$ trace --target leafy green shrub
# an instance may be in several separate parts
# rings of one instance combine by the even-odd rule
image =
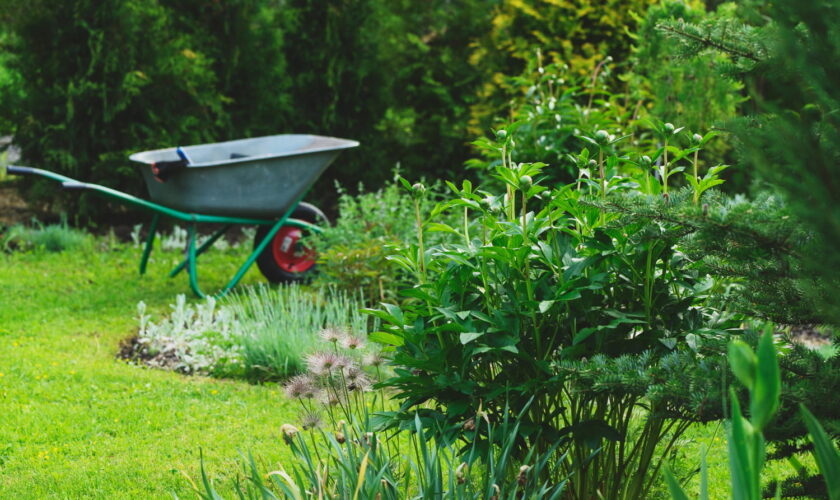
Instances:
[[[366,192],[360,187],[360,193],[354,196],[339,187],[339,216],[334,226],[325,228],[322,234],[314,236],[314,244],[319,250],[318,260],[319,282],[352,293],[362,293],[366,304],[373,304],[388,298],[393,299],[397,288],[405,284],[407,278],[399,266],[387,259],[399,244],[416,239],[415,207],[413,198],[405,194],[396,179],[375,192]],[[440,190],[433,187],[429,196],[424,197],[418,208],[423,218],[429,215]]]
[[[22,93],[6,111],[17,126],[14,134],[25,161],[86,181],[97,181],[127,192],[138,193],[138,173],[126,160],[128,154],[135,151],[174,144],[204,142],[213,138],[223,114],[224,97],[217,91],[211,62],[193,43],[189,36],[173,26],[171,12],[157,2],[75,0],[53,5],[48,2],[7,2],[4,7],[12,11],[13,31],[9,68],[19,76],[19,86],[8,90]],[[92,204],[90,195],[74,193],[66,202],[69,212],[88,217],[104,206],[100,200]],[[26,180],[29,198],[54,200],[55,186],[45,187],[46,181]]]
[[[33,226],[15,225],[0,233],[0,245],[6,251],[18,250],[25,251],[35,251],[58,252],[88,248],[93,247],[93,237],[84,231],[69,227],[65,221],[60,224],[53,224],[45,225],[33,220]]]
[[[681,204],[699,214],[708,184],[669,193],[666,182],[649,178],[656,167],[664,180],[683,169],[679,164],[697,149],[663,148],[652,156],[663,156],[661,164],[628,162],[615,152],[618,139],[603,131],[582,139],[592,143],[594,166],[590,168],[588,151],[583,165],[591,172],[574,184],[551,190],[541,184],[543,164],[513,163],[507,155],[496,168],[496,177],[503,182],[506,191],[495,193],[476,190],[466,181],[453,199],[433,210],[432,216],[447,210],[457,213],[462,222],[452,226],[433,220],[424,222],[418,243],[406,247],[394,260],[416,277],[415,285],[401,292],[411,300],[368,311],[383,321],[383,330],[370,336],[394,349],[395,376],[385,383],[396,390],[402,409],[391,414],[393,426],[420,416],[429,428],[451,433],[478,411],[485,411],[493,422],[503,420],[508,403],[515,414],[534,400],[522,417],[522,450],[544,450],[552,438],[567,437],[570,459],[553,465],[555,474],[569,475],[569,497],[644,498],[658,477],[656,472],[676,440],[691,422],[720,418],[715,410],[719,364],[705,361],[699,351],[726,338],[739,322],[712,304],[721,284],[697,271],[676,245],[685,230],[678,222],[640,221],[629,225],[602,206],[623,192],[654,205]],[[454,239],[439,245],[424,245],[425,232],[448,232]],[[512,146],[508,135],[492,145],[501,155]],[[680,132],[669,124],[662,133],[673,134]],[[716,176],[712,169],[703,178]]]
[[[471,110],[471,131],[474,136],[482,136],[496,118],[509,116],[511,97],[519,94],[517,82],[508,80],[507,76],[521,74],[537,49],[542,51],[546,65],[568,66],[569,80],[575,82],[593,75],[598,73],[595,69],[603,64],[608,57],[622,65],[628,64],[634,29],[638,23],[638,19],[654,2],[647,0],[620,1],[614,0],[601,1],[577,0],[559,2],[548,0],[504,0],[495,4],[490,30],[476,42],[470,61],[481,74],[481,86],[478,94],[479,98]],[[621,84],[616,81],[611,81],[613,90]]]

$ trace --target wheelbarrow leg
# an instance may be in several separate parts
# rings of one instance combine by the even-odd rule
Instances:
[[[139,274],[141,275],[145,274],[146,269],[149,257],[153,247],[160,216],[157,212],[153,217],[149,229],[149,231],[144,248],[139,268]]]
[[[275,223],[262,241],[258,244],[246,261],[240,268],[232,279],[217,295],[219,296],[223,296],[234,287],[236,286],[241,279],[274,237],[279,230],[285,223],[289,217],[291,210]]]
[[[215,233],[196,250],[196,257],[200,255],[210,248],[232,225],[226,225]],[[186,258],[170,272],[169,277],[171,278],[175,276],[185,269],[189,259]]]
[[[190,287],[197,297],[204,298],[205,296],[201,291],[198,285],[197,279],[196,260],[197,255],[196,248],[196,223],[191,223],[188,228],[188,241],[187,256],[186,260]]]

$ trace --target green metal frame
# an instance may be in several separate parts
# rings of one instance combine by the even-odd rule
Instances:
[[[161,215],[188,223],[188,239],[185,259],[170,272],[169,276],[174,277],[186,268],[188,273],[190,287],[197,297],[206,297],[198,285],[197,258],[206,251],[233,225],[254,225],[271,226],[270,230],[240,267],[232,279],[215,296],[223,296],[235,287],[265,249],[282,226],[289,225],[315,232],[322,232],[319,227],[310,223],[290,217],[309,190],[295,200],[279,219],[257,219],[197,214],[180,211],[100,185],[80,182],[60,174],[36,168],[11,166],[6,168],[9,174],[28,174],[39,175],[60,182],[65,189],[89,190],[124,203],[154,212],[142,254],[139,269],[141,275],[145,274],[154,243]],[[202,223],[224,224],[222,228],[217,231],[197,249],[197,225]]]

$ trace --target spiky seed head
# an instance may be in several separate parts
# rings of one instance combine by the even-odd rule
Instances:
[[[346,349],[353,350],[361,349],[365,345],[365,341],[359,337],[353,335],[347,334],[342,339],[342,344]]]
[[[328,375],[335,370],[341,368],[342,360],[343,357],[331,352],[318,352],[308,355],[305,361],[310,372],[316,375],[321,376]]]
[[[322,392],[321,399],[322,403],[330,407],[334,407],[338,405],[341,401],[337,393],[333,390],[325,390]]]
[[[322,329],[319,333],[319,337],[323,340],[334,344],[338,342],[342,339],[345,334],[341,329],[334,327],[329,327]]]
[[[309,376],[303,375],[299,375],[290,379],[284,386],[284,391],[289,398],[296,399],[306,399],[313,398],[317,390],[316,384]]]
[[[320,415],[313,412],[309,412],[304,415],[302,419],[301,424],[304,430],[311,430],[319,427],[322,421]]]
[[[292,441],[299,431],[298,428],[290,424],[283,424],[280,429],[284,440],[287,444],[291,444]]]
[[[366,353],[363,357],[362,362],[364,366],[373,367],[375,368],[385,365],[385,358],[378,352],[373,352],[371,353]]]

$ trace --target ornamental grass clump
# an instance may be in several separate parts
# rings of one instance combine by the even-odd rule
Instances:
[[[335,325],[345,325],[359,336],[367,332],[368,319],[360,311],[362,304],[359,296],[343,292],[321,288],[312,289],[295,285],[287,285],[276,288],[265,286],[250,288],[243,292],[235,293],[226,300],[240,323],[239,336],[247,377],[257,380],[280,380],[306,370],[306,356],[319,348],[319,331],[327,335],[323,329]],[[344,339],[343,333],[333,333],[335,340]]]

